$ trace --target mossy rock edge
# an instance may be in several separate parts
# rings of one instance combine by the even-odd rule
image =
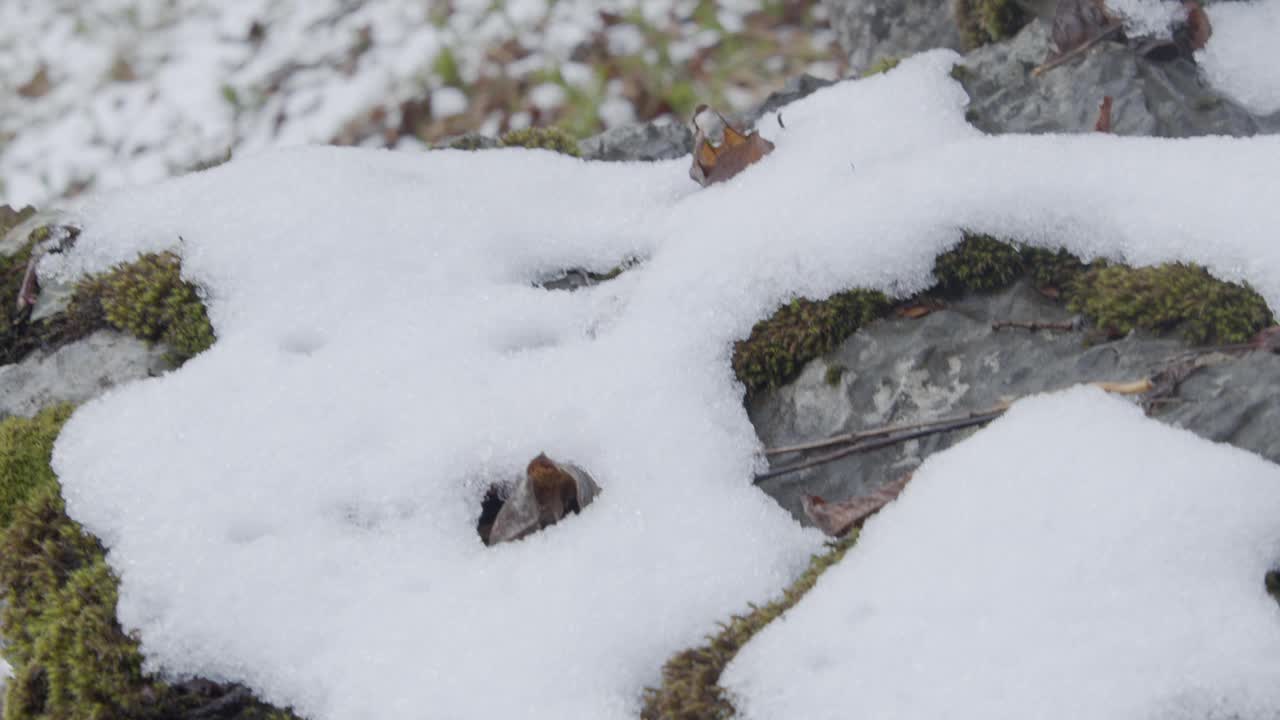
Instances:
[[[1023,278],[1089,319],[1107,336],[1120,336],[1135,330],[1178,335],[1191,344],[1240,343],[1276,321],[1262,297],[1246,285],[1219,280],[1202,267],[1179,263],[1134,268],[1104,261],[1086,263],[1069,252],[1022,245],[979,234],[965,234],[959,245],[936,258],[934,272],[937,283],[927,294],[945,298],[998,291]],[[880,292],[853,289],[820,300],[794,299],[754,326],[747,338],[734,344],[731,366],[750,397],[766,389],[781,387],[794,379],[809,361],[828,353],[867,323],[888,315],[894,304]]]

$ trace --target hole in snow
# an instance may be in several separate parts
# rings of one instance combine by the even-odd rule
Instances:
[[[484,543],[490,545],[517,540],[557,523],[566,517],[578,514],[599,494],[600,488],[587,472],[576,465],[554,461],[541,453],[529,463],[524,474],[512,484],[493,484],[487,490],[482,501],[477,531]]]
[[[280,342],[280,349],[289,354],[310,355],[317,351],[327,343],[327,339],[318,331],[305,329],[295,329],[285,334]]]
[[[615,267],[605,273],[598,273],[579,268],[572,268],[553,273],[533,282],[533,286],[548,290],[565,290],[572,291],[600,284],[614,279],[623,273],[639,265],[641,260],[635,257],[627,257]]]

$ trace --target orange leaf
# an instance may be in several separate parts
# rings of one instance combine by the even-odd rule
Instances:
[[[693,123],[695,130],[695,150],[690,175],[695,181],[704,186],[727,180],[731,178],[772,151],[775,146],[756,131],[745,133],[735,128],[716,112],[724,126],[723,141],[719,147],[714,146],[696,122],[697,115],[709,108],[701,104],[695,111]]]
[[[900,308],[897,311],[897,316],[909,319],[918,319],[924,317],[933,312],[935,308],[925,305],[918,304]]]

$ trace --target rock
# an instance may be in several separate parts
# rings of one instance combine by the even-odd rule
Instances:
[[[950,0],[823,0],[829,15],[829,24],[836,33],[839,43],[848,55],[851,69],[859,75],[877,61],[889,57],[904,57],[933,48],[961,49],[961,37],[953,16]]]
[[[62,402],[81,403],[98,395],[108,388],[120,383],[149,377],[162,373],[170,367],[164,358],[166,350],[163,346],[148,347],[146,343],[121,333],[103,330],[49,353],[37,352],[20,363],[0,367],[0,418],[17,415],[31,417],[44,408]]]
[[[774,111],[790,103],[805,97],[822,88],[834,84],[834,81],[822,79],[808,74],[803,74],[787,82],[781,90],[771,93],[759,107],[753,111],[739,116],[734,116],[733,120],[740,120],[740,125],[745,128],[753,127],[763,115]]]
[[[1180,341],[1133,334],[1119,341],[1085,347],[1081,332],[991,330],[992,321],[1071,322],[1070,312],[1021,283],[998,295],[970,296],[920,319],[888,319],[863,328],[826,356],[811,362],[794,382],[777,390],[762,392],[752,399],[748,412],[765,447],[773,447],[887,425],[965,414],[990,408],[1005,399],[1059,389],[1082,382],[1135,380],[1153,375],[1186,347]],[[1153,416],[1216,441],[1231,443],[1276,462],[1280,455],[1280,355],[1260,352],[1237,358],[1226,358],[1191,375],[1180,387],[1173,402],[1156,410]],[[834,500],[868,493],[919,465],[926,457],[967,437],[973,430],[929,436],[761,482],[759,486],[803,522],[802,495],[811,494]],[[828,368],[841,366],[845,371],[828,375]],[[1134,447],[1135,454],[1153,450]],[[789,461],[784,455],[774,465]]]
[[[1144,59],[1132,48],[1120,42],[1104,41],[1077,58],[1035,77],[1030,71],[1045,61],[1051,49],[1048,24],[1036,19],[1009,41],[984,46],[966,55],[957,75],[970,97],[968,117],[977,128],[992,133],[1084,132],[1092,130],[1103,96],[1113,96],[1112,131],[1118,135],[1173,137],[1212,135],[1247,136],[1262,132],[1280,132],[1280,113],[1267,117],[1255,116],[1208,85],[1193,62],[1184,58],[1163,62]]]
[[[590,160],[621,161],[654,161],[681,158],[691,153],[693,145],[692,131],[683,124],[674,122],[661,124],[651,122],[619,126],[580,141],[579,146],[583,158]]]

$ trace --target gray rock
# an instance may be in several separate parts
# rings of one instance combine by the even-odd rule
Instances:
[[[829,24],[836,33],[839,43],[848,55],[852,71],[859,74],[881,59],[892,57],[900,58],[933,48],[961,49],[961,36],[954,20],[950,0],[823,0],[829,14]]]
[[[1132,335],[1122,340],[1085,348],[1081,332],[992,330],[991,323],[1002,320],[1070,322],[1069,311],[1023,284],[997,295],[969,297],[918,320],[890,319],[865,327],[831,353],[810,363],[792,384],[754,398],[748,412],[765,447],[775,447],[869,428],[954,416],[987,409],[1007,399],[1093,381],[1127,381],[1152,376],[1186,348],[1177,340]],[[1172,403],[1158,407],[1154,417],[1216,441],[1228,442],[1280,463],[1280,355],[1257,353],[1237,358],[1215,356],[1220,361],[1193,374],[1181,386]],[[801,495],[814,494],[835,500],[866,493],[916,467],[931,454],[962,440],[974,429],[922,438],[761,482],[761,487],[803,522]],[[834,385],[828,383],[828,368],[846,368]],[[782,455],[775,461],[778,466],[792,460]]]
[[[1051,47],[1048,24],[1036,19],[1011,40],[978,48],[965,57],[958,76],[970,97],[969,120],[978,128],[991,133],[1092,132],[1103,96],[1113,96],[1113,132],[1120,135],[1171,137],[1210,135],[1248,136],[1261,132],[1280,132],[1280,114],[1258,118],[1211,87],[1191,60],[1153,61],[1140,57],[1134,49],[1120,42],[1104,41],[1078,58],[1034,77],[1030,71],[1045,61]]]
[[[680,158],[691,154],[693,146],[693,137],[690,129],[683,124],[674,122],[664,124],[650,123],[632,124],[616,127],[580,141],[579,146],[582,157],[589,160],[620,161],[654,161]]]
[[[741,121],[743,127],[753,127],[763,115],[778,109],[790,103],[803,98],[822,88],[834,84],[834,81],[824,79],[809,75],[803,74],[788,81],[781,90],[771,93],[760,106],[753,111],[734,118]]]
[[[11,416],[31,417],[44,408],[62,402],[81,403],[120,383],[158,375],[171,367],[164,358],[165,350],[162,346],[150,347],[135,338],[112,331],[102,330],[50,353],[36,353],[19,363],[0,367],[0,418]]]

